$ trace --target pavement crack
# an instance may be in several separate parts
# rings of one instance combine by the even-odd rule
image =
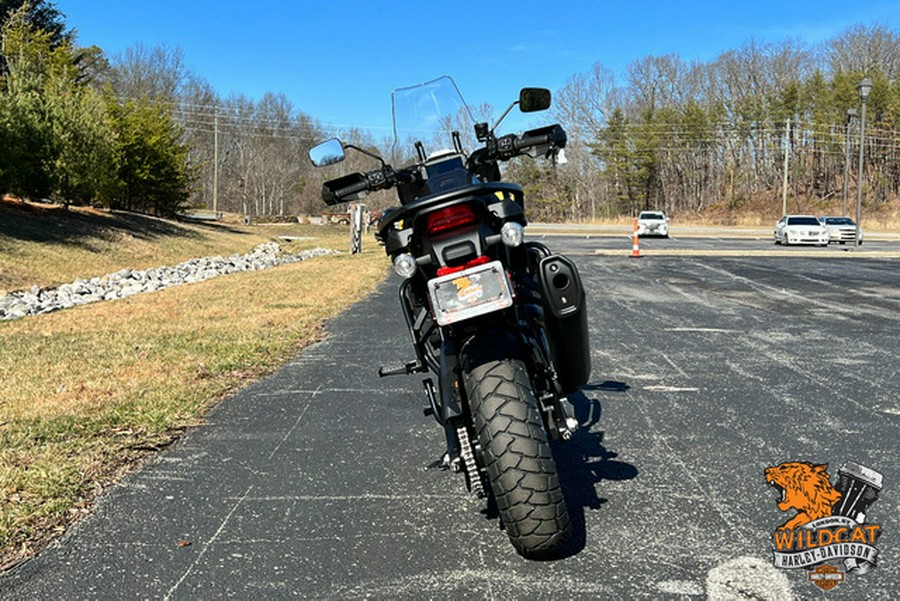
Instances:
[[[268,457],[270,461],[280,449],[288,438],[290,437],[301,422],[316,396],[320,393],[322,387],[320,383],[314,391],[310,392],[310,396],[294,423],[288,431],[271,452]]]
[[[169,590],[164,597],[165,601],[171,599],[179,587],[187,578],[203,558],[208,550],[216,541],[233,515],[240,506],[253,490],[254,486],[250,485],[242,497],[237,500],[228,513],[211,538],[204,543],[200,551],[195,559],[181,576]]]

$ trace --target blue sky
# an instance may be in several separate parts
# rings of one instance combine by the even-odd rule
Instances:
[[[365,127],[379,137],[390,133],[390,90],[451,74],[469,104],[491,103],[499,112],[515,97],[520,87],[531,85],[559,89],[573,76],[600,62],[621,76],[629,62],[651,55],[678,54],[684,61],[710,61],[726,50],[738,48],[751,39],[761,42],[795,39],[814,45],[856,24],[883,25],[900,30],[900,0],[848,1],[699,1],[663,2],[553,1],[349,0],[238,2],[226,0],[57,0],[56,5],[77,33],[79,46],[100,45],[111,57],[140,43],[148,47],[159,45],[183,49],[186,65],[224,97],[236,92],[258,100],[267,91],[285,93],[296,108],[333,127]]]

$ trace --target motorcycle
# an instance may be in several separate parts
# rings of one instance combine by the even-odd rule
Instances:
[[[309,157],[319,167],[341,162],[350,148],[377,161],[378,167],[325,181],[321,197],[329,205],[358,200],[374,191],[396,189],[400,205],[384,211],[376,235],[403,281],[397,293],[416,357],[403,365],[379,368],[379,376],[432,372],[423,382],[428,414],[443,428],[447,444],[441,466],[463,475],[469,491],[493,504],[513,547],[526,558],[551,558],[561,552],[571,534],[571,525],[550,441],[570,439],[579,423],[566,413],[567,398],[588,381],[591,367],[584,291],[575,263],[538,242],[525,240],[525,199],[521,186],[501,181],[500,163],[522,155],[557,161],[566,143],[566,133],[558,124],[531,130],[521,134],[497,135],[497,127],[516,105],[523,114],[550,108],[550,90],[525,87],[493,126],[474,120],[452,79],[446,77],[393,92],[395,157],[406,144],[414,150],[409,166],[395,169],[374,152],[333,138],[311,148]],[[426,144],[439,150],[426,153]]]

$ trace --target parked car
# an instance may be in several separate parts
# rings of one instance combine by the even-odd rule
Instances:
[[[825,227],[829,235],[829,243],[837,243],[844,244],[847,242],[855,242],[856,231],[859,229],[859,243],[862,244],[863,240],[863,231],[853,220],[847,217],[829,216],[819,217],[819,222]]]
[[[818,220],[814,215],[784,215],[776,224],[774,232],[774,244],[815,244],[826,247],[829,241],[828,231]]]
[[[638,217],[638,236],[659,236],[669,238],[668,227],[668,219],[664,212],[658,211],[642,211]]]

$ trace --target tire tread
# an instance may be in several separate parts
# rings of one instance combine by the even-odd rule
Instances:
[[[476,366],[466,366],[466,384],[477,435],[483,451],[483,455],[500,516],[512,544],[524,557],[545,558],[558,553],[569,537],[571,526],[555,463],[524,364],[516,359],[490,359]]]

